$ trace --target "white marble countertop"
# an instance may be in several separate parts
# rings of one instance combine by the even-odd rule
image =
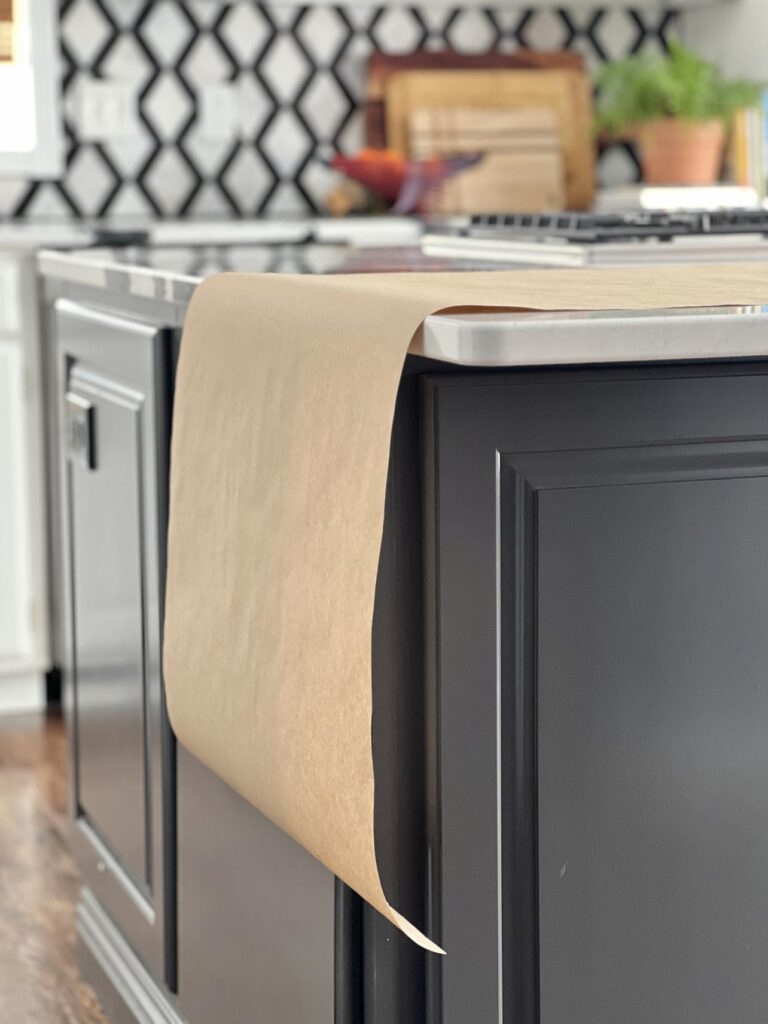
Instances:
[[[650,310],[476,314],[430,316],[425,321],[422,333],[411,346],[411,353],[447,362],[473,367],[532,366],[620,363],[702,361],[768,358],[768,305],[760,306],[729,306]]]
[[[768,358],[768,296],[766,305],[635,311],[559,312],[438,315],[428,317],[410,349],[411,354],[470,367],[497,367],[752,359]],[[121,295],[165,301],[174,320],[167,326],[181,326],[184,310],[198,282],[219,269],[325,272],[349,267],[350,257],[369,260],[364,269],[401,269],[412,257],[414,269],[424,269],[418,248],[379,249],[365,257],[343,245],[227,246],[219,252],[194,250],[200,269],[190,273],[177,269],[190,259],[190,248],[163,248],[131,253],[127,250],[87,250],[81,253],[41,252],[37,262],[44,277],[111,293],[110,304],[118,303]],[[449,269],[470,269],[464,265],[452,265]]]
[[[126,245],[128,239],[147,247],[228,247],[311,243],[344,244],[367,247],[408,245],[417,242],[424,230],[424,224],[419,217],[386,215],[382,216],[351,216],[342,218],[314,216],[212,219],[202,218],[151,221],[142,217],[76,221],[22,221],[0,220],[0,249],[35,248],[74,249],[95,245]],[[439,218],[439,224],[450,223],[449,219]]]
[[[0,224],[0,251],[33,251],[42,247],[78,248],[93,244],[94,232],[91,226],[77,223],[24,223],[6,222]]]

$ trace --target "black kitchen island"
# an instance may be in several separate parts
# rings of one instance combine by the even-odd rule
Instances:
[[[395,421],[373,640],[377,839],[383,879],[392,902],[448,949],[444,960],[418,951],[183,749],[175,746],[164,713],[159,665],[169,424],[180,327],[194,277],[71,256],[43,256],[51,395],[61,418],[52,424],[53,485],[62,498],[60,660],[66,672],[73,755],[74,835],[85,880],[79,923],[83,964],[116,1019],[335,1024],[613,1024],[761,1022],[767,995],[768,893],[761,877],[768,852],[768,642],[764,625],[768,608],[768,335],[762,307],[648,313],[497,315],[432,318],[406,361]]]

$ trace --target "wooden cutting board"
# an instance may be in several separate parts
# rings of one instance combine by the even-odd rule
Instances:
[[[564,164],[557,116],[551,108],[514,110],[509,108],[487,109],[450,107],[415,110],[409,114],[409,146],[411,155],[418,159],[474,153],[485,153],[483,162],[456,175],[445,182],[429,206],[432,213],[487,213],[510,209],[521,212],[557,210],[565,206]]]
[[[587,77],[581,73],[569,70],[507,71],[501,70],[467,71],[426,71],[398,72],[388,79],[386,89],[387,145],[407,155],[410,151],[409,120],[412,111],[451,107],[478,109],[552,109],[556,115],[564,161],[566,205],[572,209],[588,209],[592,204],[595,187],[595,161],[592,137],[592,95]]]
[[[386,84],[389,77],[396,72],[418,70],[496,70],[563,68],[579,71],[585,70],[585,62],[582,55],[573,51],[536,51],[520,48],[510,53],[494,52],[479,54],[460,53],[453,50],[420,50],[405,54],[390,54],[374,50],[368,60],[366,76],[365,123],[366,146],[376,148],[386,148],[385,100]]]

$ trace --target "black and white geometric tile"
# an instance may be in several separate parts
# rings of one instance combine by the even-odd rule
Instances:
[[[584,53],[590,65],[648,48],[664,48],[677,20],[677,12],[594,7],[512,8],[269,6],[246,0],[60,0],[63,104],[67,150],[65,173],[59,181],[0,182],[0,216],[20,218],[146,215],[156,218],[202,215],[301,212],[319,209],[332,176],[316,155],[359,148],[362,140],[361,102],[366,58],[374,47],[391,53],[448,46],[470,52],[509,51],[521,46],[537,49],[572,48]],[[83,117],[82,91],[95,81],[119,82],[130,98],[130,129],[110,141],[91,141]],[[202,111],[206,97],[215,96],[217,83],[236,96],[236,117],[228,132],[211,132]],[[630,180],[637,171],[628,152],[621,147],[603,155],[601,173],[608,178]]]

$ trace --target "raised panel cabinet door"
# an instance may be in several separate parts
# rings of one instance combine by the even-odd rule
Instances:
[[[768,508],[768,444],[745,445],[726,471],[711,444],[685,458],[672,478],[638,475],[627,485],[608,476],[599,485],[545,486],[539,494],[537,676],[540,1018],[544,1024],[621,1019],[627,1024],[695,1020],[701,1024],[760,1023],[768,996],[768,897],[761,881],[767,851],[768,630],[768,534],[762,527]],[[712,456],[708,476],[696,476],[696,461],[708,462],[705,452]]]
[[[437,656],[433,681],[439,726],[433,773],[440,822],[432,837],[436,858],[435,920],[448,953],[432,977],[440,1024],[682,1024],[761,1024],[768,1004],[768,891],[763,878],[768,852],[768,560],[768,379],[763,365],[432,378],[426,386],[428,517],[437,588],[431,607]]]
[[[142,474],[141,443],[145,396],[85,370],[76,363],[70,371],[66,398],[70,429],[69,490],[73,620],[72,631],[75,659],[77,738],[76,761],[80,815],[142,893],[149,893],[152,881],[145,739],[147,672],[144,639],[145,608],[143,571]],[[79,428],[83,437],[71,437]]]
[[[172,781],[172,742],[163,703],[160,654],[167,466],[169,385],[166,334],[155,325],[119,318],[60,299],[56,307],[66,625],[65,683],[72,750],[72,784],[75,845],[85,884],[156,979],[175,984],[173,864],[174,820]]]

